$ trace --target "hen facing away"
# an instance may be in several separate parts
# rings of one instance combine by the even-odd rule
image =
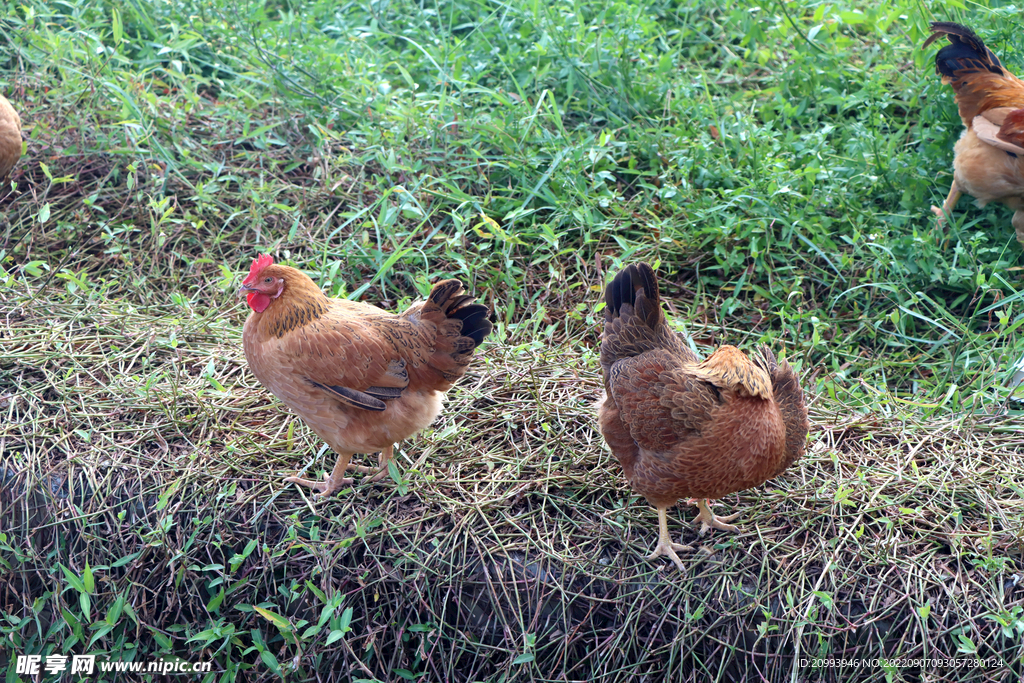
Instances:
[[[725,523],[736,517],[720,518],[711,513],[709,500],[758,485],[780,474],[803,454],[808,430],[807,412],[797,375],[784,360],[780,363],[765,345],[750,358],[734,346],[723,346],[702,361],[667,324],[661,308],[656,275],[648,265],[641,263],[622,270],[605,289],[605,324],[600,348],[605,394],[598,408],[599,427],[634,490],[659,511],[659,542],[649,560],[665,554],[682,570],[677,551],[691,548],[670,542],[666,510],[682,498],[696,498],[702,535],[709,527],[732,531],[738,528]]]
[[[973,196],[981,207],[992,201],[1003,203],[1015,212],[1011,220],[1018,241],[1024,246],[1024,83],[1007,70],[971,29],[955,23],[933,21],[931,25],[932,35],[923,43],[925,48],[945,34],[950,43],[936,53],[936,70],[942,77],[942,83],[952,85],[964,130],[954,149],[954,180],[942,207],[931,207],[941,226],[945,218],[950,215],[962,192]]]
[[[492,329],[487,308],[465,293],[459,280],[444,280],[434,285],[427,300],[413,304],[399,316],[369,305],[325,296],[310,278],[294,268],[275,264],[269,254],[255,258],[239,292],[245,292],[251,311],[243,330],[244,352],[250,368],[261,383],[298,415],[339,455],[332,473],[321,482],[292,476],[284,480],[320,490],[318,496],[327,496],[353,481],[344,477],[346,469],[367,472],[371,469],[348,464],[355,453],[381,452],[375,481],[384,476],[396,442],[409,437],[430,424],[440,412],[443,395],[466,371],[473,352]]]
[[[22,154],[21,121],[19,115],[6,98],[0,95],[0,180],[5,179]]]

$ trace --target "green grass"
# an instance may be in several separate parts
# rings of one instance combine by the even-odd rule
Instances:
[[[1011,680],[1024,674],[1024,394],[1009,383],[1024,352],[1024,259],[1004,207],[959,203],[953,224],[939,231],[928,208],[947,193],[960,119],[922,44],[932,18],[965,22],[1017,73],[1024,73],[1024,46],[1017,7],[972,5],[689,2],[486,3],[475,0],[437,2],[118,3],[0,3],[0,89],[23,114],[29,149],[0,198],[0,667],[14,681],[14,654],[98,654],[100,659],[212,661],[210,680],[624,681],[629,680]],[[623,263],[656,261],[673,320],[705,353],[719,343],[769,343],[797,366],[813,405],[808,455],[781,478],[721,501],[741,516],[742,534],[696,537],[689,508],[672,510],[669,531],[698,546],[681,576],[668,561],[645,561],[657,536],[655,511],[631,493],[595,426],[600,290]],[[280,479],[301,469],[316,475],[333,460],[304,424],[257,384],[242,357],[238,275],[259,250],[304,269],[329,292],[400,310],[442,276],[458,277],[495,311],[497,328],[436,424],[399,446],[399,482],[362,486],[320,503]],[[990,667],[944,671],[890,663],[843,671],[801,664],[810,658],[985,658]]]

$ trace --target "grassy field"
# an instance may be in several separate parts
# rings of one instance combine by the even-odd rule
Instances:
[[[960,123],[951,93],[933,71],[934,48],[920,50],[930,19],[966,22],[1019,74],[1024,72],[1024,37],[1018,8],[954,2],[882,3],[579,0],[573,3],[229,1],[0,0],[0,90],[20,109],[28,149],[0,197],[0,670],[16,682],[15,655],[96,654],[105,660],[211,662],[203,681],[1016,681],[1024,672],[1024,390],[1012,387],[1015,363],[1024,356],[1024,259],[1004,207],[961,201],[953,223],[940,231],[928,209],[946,196]],[[600,290],[623,263],[656,261],[673,320],[702,350],[767,341],[799,370],[812,404],[808,454],[781,478],[722,500],[724,511],[741,511],[742,534],[695,534],[692,507],[670,510],[670,532],[699,547],[680,574],[667,560],[645,561],[657,538],[657,513],[630,491],[596,428]],[[323,502],[281,479],[300,470],[315,476],[334,462],[317,437],[254,380],[242,355],[239,277],[259,250],[306,271],[329,292],[400,310],[442,276],[458,277],[496,312],[496,330],[434,426],[399,446],[399,481],[362,484]],[[857,668],[815,667],[813,658],[884,658]],[[82,680],[157,680],[157,675],[97,673]],[[913,660],[959,658],[958,670]]]

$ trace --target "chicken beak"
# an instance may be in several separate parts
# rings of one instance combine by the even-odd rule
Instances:
[[[236,298],[240,298],[246,295],[254,289],[248,285],[242,284],[239,288],[236,293]]]

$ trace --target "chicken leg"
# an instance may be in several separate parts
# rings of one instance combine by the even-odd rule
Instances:
[[[1024,209],[1017,209],[1012,218],[1011,223],[1015,230],[1017,241],[1024,247]]]
[[[935,206],[931,206],[931,210],[937,217],[937,224],[940,229],[946,218],[952,215],[952,212],[961,194],[959,189],[955,180],[953,180],[949,193],[941,208]]]
[[[319,490],[314,497],[321,498],[326,498],[344,486],[354,483],[354,479],[343,477],[354,453],[341,453],[331,474],[325,477],[323,481],[307,479],[295,476],[285,478],[284,483],[293,483]]]
[[[381,451],[378,461],[378,468],[373,468],[360,465],[355,465],[349,464],[347,469],[362,473],[376,472],[373,476],[368,478],[368,482],[377,482],[385,478],[388,473],[388,464],[393,458],[394,445],[392,445]]]
[[[694,521],[701,523],[700,535],[704,535],[710,528],[714,528],[725,531],[738,532],[739,528],[733,525],[727,524],[738,517],[741,513],[736,513],[726,517],[719,517],[713,514],[710,508],[708,499],[694,501],[699,509],[699,513]]]
[[[343,476],[347,470],[363,473],[376,472],[373,476],[368,478],[368,482],[378,482],[386,476],[388,463],[393,457],[393,445],[382,451],[379,457],[377,468],[351,464],[352,453],[339,455],[333,472],[322,481],[306,479],[295,476],[284,478],[285,483],[294,483],[316,489],[318,493],[314,495],[319,498],[327,497],[344,486],[354,483],[354,479]]]
[[[652,554],[647,557],[648,560],[653,560],[662,555],[666,556],[673,561],[680,571],[684,569],[683,564],[675,551],[693,551],[692,547],[680,544],[673,543],[670,538],[667,526],[667,506],[658,506],[659,526],[659,539],[658,544]]]

